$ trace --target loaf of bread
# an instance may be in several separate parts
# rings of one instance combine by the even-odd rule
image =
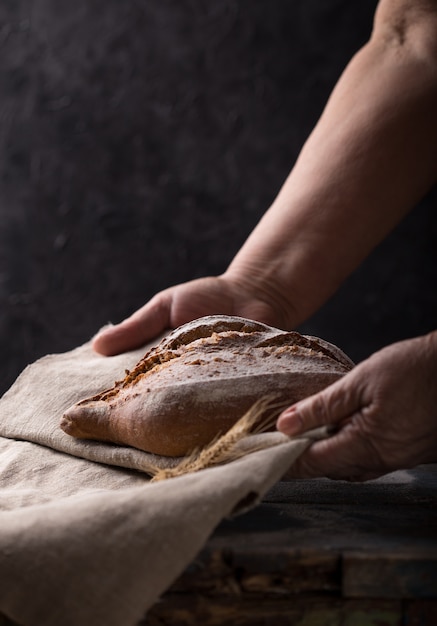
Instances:
[[[260,398],[273,393],[278,400],[291,404],[322,389],[342,376],[353,367],[352,361],[337,347],[321,339],[276,329],[261,323],[237,317],[217,315],[201,318],[186,324],[173,331],[143,357],[133,370],[111,388],[93,397],[81,401],[66,411],[62,418],[61,427],[68,434],[78,438],[99,440],[128,445],[152,453],[169,456],[181,456],[202,447],[227,430]]]

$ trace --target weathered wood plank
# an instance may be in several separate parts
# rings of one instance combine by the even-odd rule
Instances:
[[[346,553],[343,558],[343,593],[344,597],[407,598],[424,598],[437,599],[437,547],[423,554],[417,551],[401,552],[364,553],[360,551]]]
[[[432,600],[413,600],[405,603],[404,620],[405,625],[410,626],[435,626],[437,623],[437,602]]]
[[[246,514],[220,524],[204,549],[149,614],[145,626],[203,624],[210,626],[231,624],[237,626],[264,624],[309,626],[437,626],[437,491],[434,471],[426,481],[417,484],[405,475],[405,484],[389,483],[358,485],[334,485],[330,482],[305,483],[298,498],[291,484],[288,490],[278,489],[269,502],[265,502]]]
[[[388,601],[342,600],[309,595],[300,597],[276,598],[266,598],[261,596],[257,599],[243,597],[235,599],[211,597],[199,595],[189,597],[185,595],[169,594],[152,608],[140,626],[223,626],[265,626],[270,623],[279,626],[402,626],[402,607],[400,601]],[[423,626],[435,626],[435,624],[423,624]]]
[[[392,553],[405,551],[410,552],[426,553],[434,549],[437,544],[437,507],[421,506],[416,504],[402,507],[378,504],[360,504],[347,502],[342,504],[321,504],[263,503],[255,509],[235,519],[226,521],[219,526],[211,539],[215,546],[249,546],[254,549],[263,544],[273,548],[282,546],[292,549],[334,550],[342,552],[359,550]]]
[[[340,553],[290,549],[285,546],[264,545],[241,546],[237,544],[224,548],[215,548],[213,543],[201,552],[195,560],[172,586],[172,592],[206,592],[210,594],[221,594],[238,595],[242,593],[249,593],[295,594],[320,591],[327,592],[341,592],[341,562]]]

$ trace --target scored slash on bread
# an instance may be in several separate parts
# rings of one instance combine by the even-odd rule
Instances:
[[[106,441],[130,446],[152,453],[168,456],[182,456],[203,447],[230,428],[260,398],[273,394],[278,402],[291,404],[322,389],[344,375],[354,364],[339,348],[321,339],[281,330],[239,317],[217,315],[199,318],[172,331],[140,360],[136,366],[111,388],[77,403],[65,412],[61,421],[61,428],[68,434],[78,438]]]

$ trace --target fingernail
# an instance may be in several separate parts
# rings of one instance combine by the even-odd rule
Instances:
[[[291,415],[293,415],[297,412],[298,408],[297,404],[295,404],[293,405],[288,407],[281,413],[279,417]]]
[[[299,418],[298,408],[295,404],[282,412],[279,417],[276,425],[278,430],[283,433],[287,435],[293,435],[298,434],[301,430],[301,422]]]
[[[107,334],[112,331],[115,327],[113,324],[108,324],[102,328],[95,334],[94,338],[98,338],[99,337]]]

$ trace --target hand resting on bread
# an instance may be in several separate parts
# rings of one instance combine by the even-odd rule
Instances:
[[[243,316],[291,331],[318,309],[437,181],[437,74],[435,60],[437,52],[437,3],[426,0],[381,0],[376,11],[373,31],[367,44],[353,57],[334,88],[322,116],[304,146],[293,169],[273,203],[222,276],[207,277],[166,289],[126,320],[95,337],[94,348],[106,356],[139,346],[163,331],[205,315],[222,314]],[[435,333],[395,344],[371,356],[331,386],[286,411],[279,420],[277,428],[291,435],[324,423],[336,424],[338,433],[327,441],[314,443],[290,471],[290,476],[319,476],[363,480],[394,470],[437,461],[437,337]]]

